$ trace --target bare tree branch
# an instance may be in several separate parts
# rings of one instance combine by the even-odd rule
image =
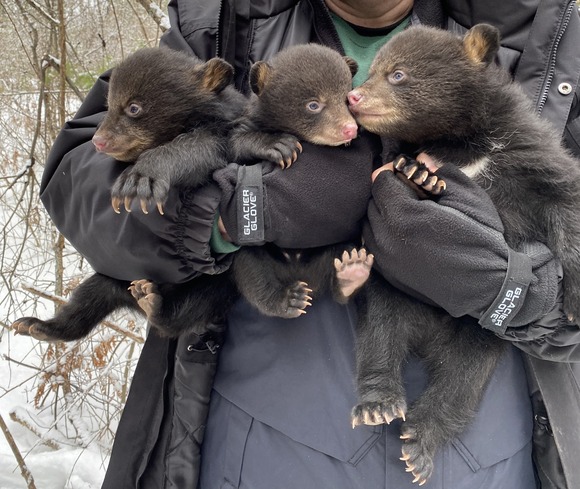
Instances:
[[[143,6],[143,7],[151,17],[157,24],[163,33],[164,32],[169,29],[169,20],[167,15],[162,11],[160,7],[151,0],[137,0],[138,3]]]
[[[64,122],[74,114],[99,75],[122,59],[125,54],[145,45],[156,45],[161,34],[164,14],[156,13],[156,7],[136,0],[0,0],[0,49],[9,63],[0,64],[0,132],[3,136],[0,151],[0,335],[5,350],[0,357],[0,396],[11,402],[28,405],[26,409],[11,409],[11,419],[38,436],[37,441],[14,430],[15,442],[29,466],[38,454],[35,448],[43,442],[55,450],[90,445],[100,451],[104,460],[111,447],[115,430],[125,403],[134,369],[144,340],[133,319],[115,315],[83,340],[66,343],[39,342],[25,337],[14,337],[9,329],[10,321],[18,317],[51,315],[52,304],[62,304],[67,291],[74,288],[90,270],[83,258],[59,235],[39,200],[39,186],[47,156]],[[21,287],[22,282],[35,285],[27,290]],[[169,0],[152,0],[165,7]]]
[[[43,7],[37,2],[33,0],[26,0],[27,5],[28,4],[43,17],[55,26],[59,26],[59,20],[56,19],[51,16],[49,12],[45,11]]]
[[[11,420],[19,424],[29,430],[39,438],[41,443],[45,445],[54,450],[57,450],[61,448],[61,446],[57,441],[47,437],[39,431],[36,427],[31,424],[30,420],[23,418],[21,414],[15,411],[11,411],[9,414]]]
[[[34,479],[23,458],[17,445],[4,420],[0,414],[0,427],[16,459],[20,469],[21,473],[27,484],[27,489],[36,489]]]

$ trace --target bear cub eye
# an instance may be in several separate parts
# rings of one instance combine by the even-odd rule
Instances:
[[[321,112],[324,106],[324,105],[316,101],[311,101],[306,104],[306,108],[311,112],[317,113]]]
[[[388,76],[388,78],[389,82],[396,85],[404,81],[407,77],[407,75],[401,70],[396,70]]]
[[[138,104],[136,103],[132,103],[126,108],[125,112],[131,117],[135,117],[139,115],[142,111],[142,107]]]

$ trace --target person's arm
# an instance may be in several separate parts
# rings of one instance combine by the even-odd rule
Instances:
[[[116,214],[111,205],[111,189],[116,178],[128,166],[101,153],[97,153],[91,140],[97,126],[105,114],[109,72],[99,78],[74,118],[65,125],[54,144],[45,166],[41,188],[41,199],[58,229],[87,260],[96,271],[112,277],[127,280],[146,278],[159,282],[179,283],[190,279],[200,273],[213,273],[221,271],[222,265],[217,264],[208,245],[220,196],[219,190],[214,185],[180,197],[176,190],[172,190],[163,216],[152,212],[146,215],[136,209],[130,213]]]
[[[367,209],[371,186],[370,177],[373,166],[373,159],[380,153],[380,143],[377,138],[367,136],[354,139],[349,147],[328,147],[303,143],[303,151],[291,167],[283,170],[273,163],[244,166],[233,163],[213,174],[223,193],[220,211],[227,233],[237,245],[259,245],[269,241],[283,248],[311,248],[360,239],[361,225]]]
[[[540,243],[529,243],[517,251],[510,249],[503,236],[503,225],[493,204],[485,192],[453,165],[446,165],[438,170],[438,176],[447,182],[447,190],[437,201],[421,200],[390,171],[383,171],[377,175],[373,185],[373,198],[369,206],[368,219],[364,227],[364,239],[375,256],[375,263],[382,274],[395,285],[421,299],[441,307],[454,316],[469,315],[478,318],[481,325],[533,355],[556,361],[580,361],[580,328],[566,320],[561,308],[561,267],[548,248]]]

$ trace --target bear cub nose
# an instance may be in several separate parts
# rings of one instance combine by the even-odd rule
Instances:
[[[354,139],[357,137],[357,133],[358,127],[356,124],[352,123],[348,123],[343,127],[342,132],[343,135],[345,139],[349,140]]]

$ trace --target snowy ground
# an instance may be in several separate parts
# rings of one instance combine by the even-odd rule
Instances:
[[[83,366],[71,377],[72,393],[65,400],[61,389],[57,395],[47,387],[39,394],[43,376],[48,372],[54,372],[54,365],[46,358],[47,345],[27,337],[18,336],[0,327],[0,412],[12,435],[33,477],[36,489],[99,489],[104,477],[110,449],[128,386],[140,349],[137,343],[114,334],[102,325],[89,341],[82,342],[78,354]],[[27,485],[5,436],[0,430],[0,489],[27,489]],[[116,340],[102,364],[94,365],[96,346],[105,344],[111,337]],[[126,324],[133,317],[126,315],[119,318],[118,324]],[[35,397],[45,399],[39,408],[35,407]],[[15,413],[22,422],[14,422],[10,416]],[[71,351],[77,345],[73,342],[66,345]],[[53,384],[59,380],[58,375],[51,377]],[[138,329],[134,332],[139,337],[142,331]],[[23,426],[22,421],[33,429]]]
[[[29,430],[11,420],[9,413],[15,410],[20,413],[34,410],[29,403],[31,396],[29,378],[36,374],[33,370],[13,364],[5,360],[4,354],[25,363],[35,354],[35,343],[28,338],[12,336],[5,331],[0,342],[0,374],[2,390],[9,389],[7,393],[0,398],[0,413],[7,424],[32,474],[37,489],[88,489],[99,488],[104,476],[107,460],[98,444],[84,448],[66,445],[66,440],[62,441],[61,449],[54,449],[40,443],[40,439]],[[21,474],[15,458],[4,436],[0,433],[0,489],[26,489],[27,485]],[[48,427],[52,421],[46,417],[35,417],[35,421],[45,421]]]

